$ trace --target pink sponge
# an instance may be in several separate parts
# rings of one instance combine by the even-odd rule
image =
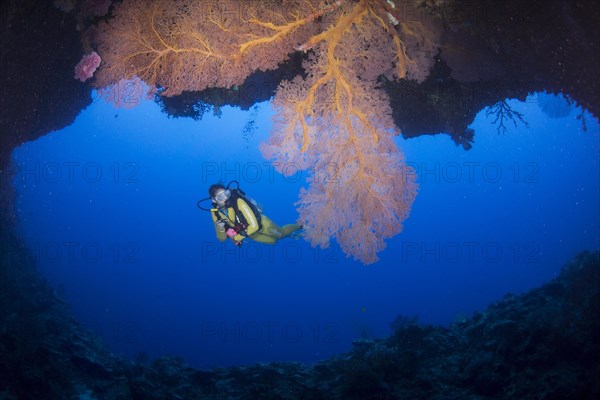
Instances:
[[[95,71],[100,64],[101,60],[100,56],[94,51],[91,53],[82,57],[82,58],[75,68],[75,78],[83,82],[92,77]]]

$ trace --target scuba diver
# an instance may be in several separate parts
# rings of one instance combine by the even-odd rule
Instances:
[[[240,189],[238,181],[232,181],[226,186],[219,184],[214,184],[209,187],[209,198],[200,200],[197,205],[201,209],[210,211],[218,240],[222,242],[229,238],[236,246],[240,246],[246,238],[267,244],[273,244],[285,237],[290,237],[303,227],[297,224],[288,224],[281,227],[276,224],[269,218],[260,212],[255,202],[246,197],[244,192]],[[212,208],[208,209],[201,206],[201,202],[211,199]],[[232,183],[236,183],[238,188],[230,188]]]

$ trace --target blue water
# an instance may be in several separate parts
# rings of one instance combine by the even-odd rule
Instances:
[[[528,124],[508,122],[506,134],[498,133],[494,118],[481,111],[471,126],[476,132],[474,147],[469,152],[455,145],[446,134],[396,141],[418,173],[419,192],[402,234],[390,239],[378,262],[367,267],[345,257],[335,244],[324,250],[313,249],[302,240],[287,239],[272,247],[248,242],[240,249],[217,242],[209,214],[196,208],[196,201],[206,197],[209,184],[237,179],[244,190],[261,204],[266,214],[279,224],[294,222],[298,217],[293,204],[308,174],[301,171],[291,177],[282,177],[260,155],[257,145],[269,136],[271,111],[268,103],[259,104],[253,114],[225,106],[220,117],[207,116],[201,121],[169,118],[150,100],[130,110],[118,110],[98,99],[70,126],[15,149],[12,171],[17,192],[15,207],[20,229],[39,268],[71,308],[77,319],[111,347],[112,351],[133,359],[142,351],[151,359],[164,355],[180,355],[193,365],[201,368],[277,360],[314,362],[350,349],[352,340],[386,336],[396,315],[417,315],[422,323],[446,324],[482,309],[508,292],[520,293],[551,279],[565,263],[583,249],[600,249],[600,136],[598,123],[587,114],[587,133],[578,118],[580,108],[561,113],[543,112],[533,94],[527,102],[509,101],[510,106],[523,113]],[[252,119],[256,129],[247,134]]]

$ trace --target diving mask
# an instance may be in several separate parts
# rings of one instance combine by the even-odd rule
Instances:
[[[222,191],[221,191],[215,195],[215,200],[219,203],[224,203],[229,199],[231,194],[230,190],[224,190]]]

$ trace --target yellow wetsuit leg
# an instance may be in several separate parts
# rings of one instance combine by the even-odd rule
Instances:
[[[261,219],[262,225],[262,229],[251,235],[249,237],[254,240],[263,243],[269,244],[273,244],[277,242],[277,240],[281,239],[298,230],[302,228],[296,224],[288,224],[280,227],[276,224],[269,218],[263,214]]]

